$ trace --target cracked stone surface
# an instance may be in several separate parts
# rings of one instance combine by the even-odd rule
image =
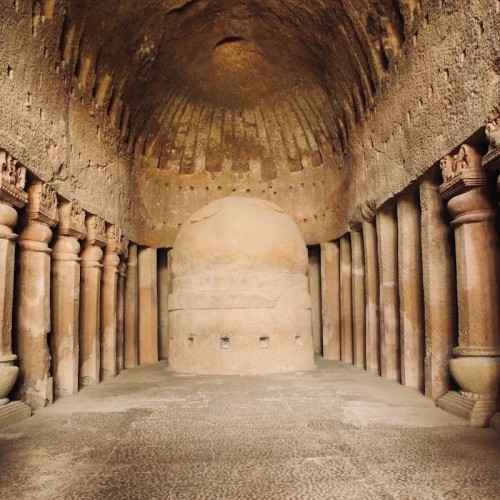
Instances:
[[[165,363],[126,371],[116,378],[99,385],[85,388],[77,395],[63,399],[29,419],[0,432],[0,497],[4,500],[19,499],[298,499],[365,498],[494,499],[500,496],[500,434],[488,429],[467,428],[463,420],[437,409],[433,403],[417,392],[350,366],[335,362],[318,361],[318,368],[310,372],[251,377],[189,376],[171,373]]]

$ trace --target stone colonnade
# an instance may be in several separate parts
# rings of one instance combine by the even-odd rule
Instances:
[[[485,129],[489,144],[488,153],[482,158],[483,145],[464,143],[454,155],[443,158],[439,169],[433,168],[416,183],[376,210],[362,206],[349,232],[337,240],[321,244],[323,347],[324,357],[353,364],[424,393],[442,408],[466,418],[472,426],[491,426],[500,428],[499,398],[500,370],[500,275],[498,229],[499,211],[491,185],[493,171],[500,192],[500,119],[497,109]]]
[[[31,176],[27,182],[26,168],[18,163],[8,152],[0,149],[0,398],[0,428],[29,416],[31,412],[52,403],[53,398],[74,394],[83,386],[97,383],[115,375],[123,369],[158,361],[157,320],[150,310],[156,311],[156,282],[150,278],[156,261],[156,249],[140,248],[122,235],[120,228],[91,213],[86,213],[76,200],[64,200],[49,185]],[[149,256],[141,268],[138,251]],[[147,293],[143,294],[141,283],[146,283]],[[141,315],[148,319],[143,325],[139,321]]]

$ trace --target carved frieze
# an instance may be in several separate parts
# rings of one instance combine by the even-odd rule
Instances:
[[[104,219],[96,215],[87,215],[85,223],[87,232],[86,241],[88,245],[95,246],[104,247],[106,244],[106,225]]]
[[[482,157],[471,145],[463,144],[457,154],[453,156],[449,155],[445,156],[440,162],[440,166],[444,182],[439,188],[440,192],[444,199],[449,199],[473,187],[481,187],[486,185],[487,176],[482,164]]]
[[[500,172],[500,105],[497,105],[489,116],[485,129],[486,137],[488,141],[488,152],[483,159],[483,165],[490,170],[497,172]]]
[[[28,199],[27,212],[28,220],[32,222],[44,224],[50,227],[55,227],[59,220],[58,203],[56,193],[47,183],[38,180],[29,186],[28,191]]]
[[[24,190],[26,178],[26,168],[20,164],[9,153],[2,149],[0,149],[0,164],[1,168],[0,189],[0,202],[16,208],[22,208],[28,201],[28,195]]]
[[[74,200],[61,203],[59,210],[60,220],[58,231],[60,235],[75,237],[82,240],[87,234],[87,229],[85,223],[85,212],[77,201]]]

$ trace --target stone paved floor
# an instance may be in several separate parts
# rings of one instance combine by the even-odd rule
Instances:
[[[500,499],[500,434],[491,430],[467,428],[461,419],[446,414],[416,392],[349,366],[331,362],[322,362],[314,372],[252,377],[186,376],[171,374],[163,364],[126,371],[114,380],[82,390],[78,395],[60,401],[31,418],[0,433],[0,499],[246,499]]]

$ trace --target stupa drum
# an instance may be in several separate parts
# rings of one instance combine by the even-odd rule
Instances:
[[[311,303],[307,283],[307,249],[300,231],[291,218],[277,205],[263,200],[234,196],[212,202],[191,216],[182,227],[174,245],[172,270],[173,276],[172,293],[169,297],[170,325],[170,367],[176,371],[205,374],[257,374],[310,369],[314,366],[311,325]]]

